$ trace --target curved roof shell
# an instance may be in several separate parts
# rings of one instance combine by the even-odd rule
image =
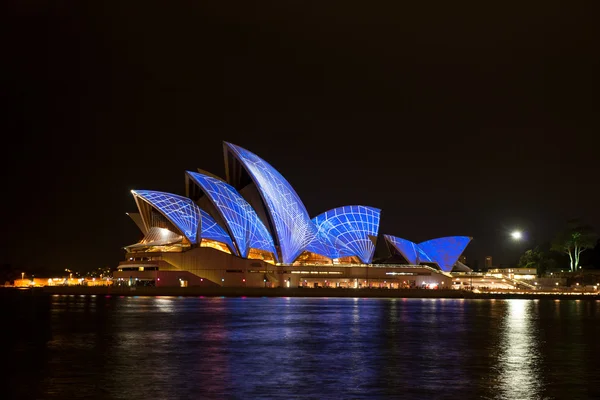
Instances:
[[[433,239],[425,242],[419,243],[419,247],[430,257],[432,261],[437,263],[441,269],[447,272],[451,271],[468,244],[472,239],[471,237],[463,236],[452,236],[448,237],[445,237]]]
[[[402,255],[410,264],[431,263],[435,263],[443,270],[447,272],[451,271],[468,244],[473,239],[466,236],[454,236],[438,238],[416,244],[408,240],[388,235],[384,235],[386,241],[402,254]]]
[[[291,263],[304,251],[317,235],[317,229],[310,219],[305,207],[296,192],[284,177],[268,163],[253,153],[238,146],[225,142],[225,145],[240,162],[248,173],[259,191],[273,225],[280,249],[282,262]]]
[[[373,258],[381,211],[372,207],[355,205],[340,207],[324,212],[311,220],[305,207],[298,195],[286,179],[268,163],[250,151],[230,143],[224,142],[226,172],[229,183],[209,173],[199,172],[187,172],[187,176],[198,186],[187,186],[193,189],[193,199],[199,194],[201,203],[209,212],[204,211],[190,198],[164,192],[141,190],[133,191],[145,231],[154,226],[165,227],[180,234],[193,244],[197,244],[204,238],[218,241],[227,245],[233,254],[247,258],[252,248],[273,253],[276,260],[288,264],[293,263],[303,251],[309,251],[332,259],[356,255],[363,263],[371,263]],[[417,244],[394,236],[385,235],[386,241],[401,253],[410,264],[435,263],[444,271],[450,271],[472,238],[465,236],[453,236],[434,239]],[[202,198],[197,187],[207,196]]]
[[[401,238],[389,235],[384,235],[385,240],[389,243],[406,259],[409,264],[417,265],[419,257],[418,245],[411,241]]]
[[[359,205],[354,205],[350,206],[345,206],[329,210],[312,219],[313,222],[317,228],[319,236],[328,239],[330,246],[333,250],[328,254],[319,253],[324,251],[315,246],[311,246],[310,250],[331,258],[337,258],[351,255],[356,256],[364,263],[371,263],[375,249],[376,238],[378,233],[381,210],[371,207]]]
[[[267,229],[259,218],[256,212],[244,198],[230,185],[223,181],[212,176],[196,172],[192,172],[188,171],[187,174],[202,190],[206,195],[214,206],[225,223],[235,243],[240,256],[247,258],[250,248],[254,248],[271,252],[277,257],[277,253],[272,238]]]
[[[305,250],[317,254],[333,259],[341,257],[354,255],[352,251],[348,248],[340,241],[333,236],[328,235],[322,231],[316,234],[311,243],[308,244]]]
[[[197,237],[200,220],[200,208],[189,198],[165,192],[144,190],[131,190],[136,199],[140,199],[146,202],[156,209],[174,225],[190,242],[194,244],[198,243]],[[147,220],[144,224],[148,225]]]
[[[238,255],[237,251],[233,243],[231,238],[224,228],[217,224],[217,222],[204,210],[200,209],[201,217],[201,232],[200,237],[204,239],[208,239],[224,243],[228,246],[232,253]]]

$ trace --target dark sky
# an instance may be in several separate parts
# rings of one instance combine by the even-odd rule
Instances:
[[[124,255],[122,247],[140,240],[140,233],[124,212],[137,210],[129,189],[149,189],[184,194],[184,171],[199,168],[223,175],[222,140],[239,144],[267,160],[290,181],[312,216],[343,204],[366,204],[383,209],[380,231],[418,242],[443,235],[467,235],[475,237],[466,252],[470,260],[492,255],[496,264],[511,262],[526,245],[511,243],[506,236],[513,227],[528,230],[531,240],[545,240],[568,218],[579,217],[600,228],[598,192],[598,49],[591,2],[525,1],[482,2],[326,1],[106,1],[98,2],[9,0],[0,25],[2,36],[2,185],[0,262],[35,270],[89,269],[117,265]]]

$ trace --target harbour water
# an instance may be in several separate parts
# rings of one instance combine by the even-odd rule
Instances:
[[[0,307],[3,316],[2,397],[9,399],[293,399],[588,399],[600,398],[600,302],[593,300],[518,300],[310,298],[57,296],[20,296],[4,299]]]

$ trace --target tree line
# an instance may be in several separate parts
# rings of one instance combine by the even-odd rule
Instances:
[[[600,249],[599,236],[592,226],[579,219],[574,219],[567,222],[565,226],[558,232],[554,236],[550,242],[538,245],[531,249],[526,250],[521,256],[517,266],[520,268],[536,268],[539,276],[551,271],[566,270],[573,272],[577,272],[583,269],[600,268]]]

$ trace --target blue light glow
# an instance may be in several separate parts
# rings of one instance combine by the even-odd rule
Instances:
[[[235,145],[225,142],[227,176],[241,186],[248,183],[246,172],[254,184],[242,193],[253,203],[259,203],[256,211],[234,187],[210,173],[187,172],[188,177],[194,181],[212,204],[209,210],[212,215],[203,210],[191,199],[170,193],[143,190],[133,191],[144,226],[143,231],[153,227],[169,230],[188,239],[179,238],[188,248],[187,243],[198,244],[202,238],[218,241],[228,246],[231,253],[247,259],[253,249],[271,252],[277,261],[287,264],[293,263],[303,251],[308,251],[333,259],[352,256],[367,264],[372,262],[380,220],[380,210],[372,207],[356,205],[340,207],[324,212],[311,220],[305,207],[298,195],[286,179],[268,163],[254,153]],[[408,263],[417,265],[424,263],[436,264],[444,271],[451,271],[472,238],[464,236],[456,236],[433,239],[417,244],[405,239],[384,235],[386,241],[402,255]],[[157,230],[162,241],[175,239]],[[256,190],[263,201],[260,205]],[[214,247],[227,251],[223,246]]]
[[[333,236],[328,235],[323,231],[319,231],[312,242],[308,244],[305,250],[317,254],[333,259],[341,257],[354,255],[352,251],[348,248],[340,241]]]
[[[406,258],[407,261],[412,264],[431,263],[436,263],[443,271],[450,272],[456,263],[471,239],[470,237],[462,236],[458,236],[446,237],[434,239],[417,244],[404,239],[388,235],[384,235],[385,239]]]
[[[333,209],[319,215],[312,220],[316,226],[320,237],[329,238],[327,241],[330,247],[337,251],[327,254],[319,253],[319,251],[323,251],[314,246],[309,246],[309,250],[331,258],[336,258],[353,255],[358,256],[363,263],[371,263],[375,247],[372,237],[376,238],[378,232],[380,216],[380,210],[372,207],[356,205],[354,206],[346,206]]]
[[[277,260],[277,253],[272,239],[267,229],[259,218],[256,212],[244,198],[231,186],[225,182],[214,177],[199,173],[187,171],[187,174],[202,190],[208,197],[223,219],[237,246],[239,253],[242,257],[247,258],[250,248],[258,249],[268,251],[273,253]]]
[[[224,243],[228,246],[232,253],[237,255],[237,251],[234,246],[230,236],[222,227],[218,225],[216,221],[204,210],[200,209],[201,215],[201,238],[208,239]]]
[[[389,243],[406,259],[409,264],[417,265],[419,256],[418,253],[418,248],[417,244],[408,240],[393,236],[389,235],[384,235],[385,240]]]
[[[447,272],[451,271],[468,244],[471,240],[471,238],[466,236],[453,236],[447,237],[433,239],[425,242],[419,243],[419,247],[430,257],[432,261],[437,263],[441,269]]]
[[[417,259],[419,263],[428,262],[435,262],[420,246],[421,245],[417,245],[416,250],[417,248],[418,255]]]
[[[136,196],[147,202],[167,218],[175,227],[179,229],[184,236],[193,244],[197,244],[197,231],[200,220],[200,209],[191,199],[181,196],[164,192],[143,190],[136,190],[131,192]]]
[[[275,229],[282,256],[283,263],[292,263],[306,248],[314,239],[317,235],[317,231],[298,195],[284,177],[268,163],[253,153],[233,144],[225,143],[228,147],[245,168],[258,189],[264,202]]]

